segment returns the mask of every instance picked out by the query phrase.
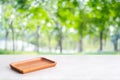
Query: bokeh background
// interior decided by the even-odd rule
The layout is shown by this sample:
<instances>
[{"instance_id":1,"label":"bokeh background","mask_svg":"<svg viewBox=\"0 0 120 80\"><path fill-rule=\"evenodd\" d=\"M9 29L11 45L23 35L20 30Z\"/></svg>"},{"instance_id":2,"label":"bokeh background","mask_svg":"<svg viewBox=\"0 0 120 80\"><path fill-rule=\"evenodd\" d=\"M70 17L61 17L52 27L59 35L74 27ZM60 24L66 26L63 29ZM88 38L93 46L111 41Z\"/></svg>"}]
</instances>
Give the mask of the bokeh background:
<instances>
[{"instance_id":1,"label":"bokeh background","mask_svg":"<svg viewBox=\"0 0 120 80\"><path fill-rule=\"evenodd\" d=\"M107 54L119 54L120 52L120 0L0 0L0 54L51 54L49 55L56 54L71 54L75 55L82 54L96 54L100 55Z\"/></svg>"}]
</instances>

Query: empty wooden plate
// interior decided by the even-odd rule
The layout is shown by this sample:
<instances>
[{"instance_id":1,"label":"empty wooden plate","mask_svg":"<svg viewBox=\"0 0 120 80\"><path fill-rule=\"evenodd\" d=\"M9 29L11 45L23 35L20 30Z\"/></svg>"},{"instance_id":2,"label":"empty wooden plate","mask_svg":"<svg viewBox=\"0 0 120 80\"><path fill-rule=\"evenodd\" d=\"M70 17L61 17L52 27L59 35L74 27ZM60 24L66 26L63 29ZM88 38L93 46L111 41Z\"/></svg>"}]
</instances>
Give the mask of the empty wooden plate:
<instances>
[{"instance_id":1,"label":"empty wooden plate","mask_svg":"<svg viewBox=\"0 0 120 80\"><path fill-rule=\"evenodd\" d=\"M29 59L31 60L26 60L18 62L12 63L10 65L11 68L19 72L24 74L25 73L26 73L39 70L51 67L54 67L56 64L56 62L42 57L38 57L40 58Z\"/></svg>"}]
</instances>

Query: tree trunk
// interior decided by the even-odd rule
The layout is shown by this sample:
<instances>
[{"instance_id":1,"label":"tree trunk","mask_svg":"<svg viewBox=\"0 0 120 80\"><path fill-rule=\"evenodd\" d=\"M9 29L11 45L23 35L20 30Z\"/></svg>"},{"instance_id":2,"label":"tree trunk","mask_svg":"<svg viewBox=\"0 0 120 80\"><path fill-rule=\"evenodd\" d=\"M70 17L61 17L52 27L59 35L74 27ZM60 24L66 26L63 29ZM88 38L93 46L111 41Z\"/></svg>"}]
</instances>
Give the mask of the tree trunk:
<instances>
[{"instance_id":1,"label":"tree trunk","mask_svg":"<svg viewBox=\"0 0 120 80\"><path fill-rule=\"evenodd\" d=\"M82 36L80 36L79 45L79 52L82 52L83 50L83 41Z\"/></svg>"},{"instance_id":2,"label":"tree trunk","mask_svg":"<svg viewBox=\"0 0 120 80\"><path fill-rule=\"evenodd\" d=\"M100 41L100 44L99 51L102 51L103 49L103 31L100 31L100 39L99 37Z\"/></svg>"},{"instance_id":3,"label":"tree trunk","mask_svg":"<svg viewBox=\"0 0 120 80\"><path fill-rule=\"evenodd\" d=\"M13 48L12 49L14 53L15 50L15 41L14 32L13 23L12 21L10 27L12 32L12 36Z\"/></svg>"},{"instance_id":4,"label":"tree trunk","mask_svg":"<svg viewBox=\"0 0 120 80\"><path fill-rule=\"evenodd\" d=\"M116 40L116 42L114 44L114 51L116 51L117 53L118 49L118 40Z\"/></svg>"},{"instance_id":5,"label":"tree trunk","mask_svg":"<svg viewBox=\"0 0 120 80\"><path fill-rule=\"evenodd\" d=\"M63 40L62 27L60 27L60 32L59 43L58 43L60 50L61 55L63 51L63 45L62 44Z\"/></svg>"},{"instance_id":6,"label":"tree trunk","mask_svg":"<svg viewBox=\"0 0 120 80\"><path fill-rule=\"evenodd\" d=\"M24 45L24 40L25 42L24 37L25 37L24 30L22 32L22 46L21 51L24 51L25 46Z\"/></svg>"},{"instance_id":7,"label":"tree trunk","mask_svg":"<svg viewBox=\"0 0 120 80\"><path fill-rule=\"evenodd\" d=\"M9 31L6 29L5 38L5 50L7 50L7 46L8 42L7 44L8 38Z\"/></svg>"},{"instance_id":8,"label":"tree trunk","mask_svg":"<svg viewBox=\"0 0 120 80\"><path fill-rule=\"evenodd\" d=\"M51 35L50 37L49 35L48 40L49 52L51 52L51 48L52 50L51 45Z\"/></svg>"},{"instance_id":9,"label":"tree trunk","mask_svg":"<svg viewBox=\"0 0 120 80\"><path fill-rule=\"evenodd\" d=\"M40 30L40 26L37 26L36 31L36 51L39 52L39 43L40 33L39 35Z\"/></svg>"},{"instance_id":10,"label":"tree trunk","mask_svg":"<svg viewBox=\"0 0 120 80\"><path fill-rule=\"evenodd\" d=\"M79 44L79 52L82 52L83 50L83 22L80 27L80 31Z\"/></svg>"},{"instance_id":11,"label":"tree trunk","mask_svg":"<svg viewBox=\"0 0 120 80\"><path fill-rule=\"evenodd\" d=\"M56 23L56 26L59 26L57 27L58 29L58 36L57 34L58 40L58 45L61 55L63 51L63 44L62 46L63 37L62 30L62 26L58 23Z\"/></svg>"},{"instance_id":12,"label":"tree trunk","mask_svg":"<svg viewBox=\"0 0 120 80\"><path fill-rule=\"evenodd\" d=\"M60 51L61 54L63 50L62 43L62 38L61 36L58 42L59 47Z\"/></svg>"}]
</instances>

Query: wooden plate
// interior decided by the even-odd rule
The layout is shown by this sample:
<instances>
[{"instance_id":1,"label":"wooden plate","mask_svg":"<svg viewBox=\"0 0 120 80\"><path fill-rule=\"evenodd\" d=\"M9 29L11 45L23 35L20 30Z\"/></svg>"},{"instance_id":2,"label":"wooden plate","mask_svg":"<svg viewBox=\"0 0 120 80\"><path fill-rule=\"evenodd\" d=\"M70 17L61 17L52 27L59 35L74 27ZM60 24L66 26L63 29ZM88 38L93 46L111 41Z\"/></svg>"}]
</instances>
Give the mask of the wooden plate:
<instances>
[{"instance_id":1,"label":"wooden plate","mask_svg":"<svg viewBox=\"0 0 120 80\"><path fill-rule=\"evenodd\" d=\"M22 61L13 63L10 64L10 67L16 71L17 71L24 74L25 73L26 73L39 70L51 67L54 67L56 64L56 62L42 57L37 58L28 60L26 60Z\"/></svg>"}]
</instances>

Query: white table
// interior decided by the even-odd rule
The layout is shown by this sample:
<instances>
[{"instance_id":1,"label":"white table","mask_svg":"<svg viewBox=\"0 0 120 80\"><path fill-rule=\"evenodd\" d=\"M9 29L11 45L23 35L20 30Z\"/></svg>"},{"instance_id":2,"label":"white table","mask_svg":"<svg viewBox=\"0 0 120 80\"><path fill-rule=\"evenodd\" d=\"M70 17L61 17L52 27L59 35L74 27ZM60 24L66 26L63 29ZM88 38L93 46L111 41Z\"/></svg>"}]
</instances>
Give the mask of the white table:
<instances>
[{"instance_id":1,"label":"white table","mask_svg":"<svg viewBox=\"0 0 120 80\"><path fill-rule=\"evenodd\" d=\"M99 56L97 55L84 55L80 56L70 55L0 55L0 80L120 80L120 56L110 55L112 56L104 55ZM56 61L57 63L56 67L54 67L42 70L29 73L25 74L20 74L12 70L9 66L10 63L23 60L29 59L37 57L41 57L39 56L45 57L52 60Z\"/></svg>"}]
</instances>

